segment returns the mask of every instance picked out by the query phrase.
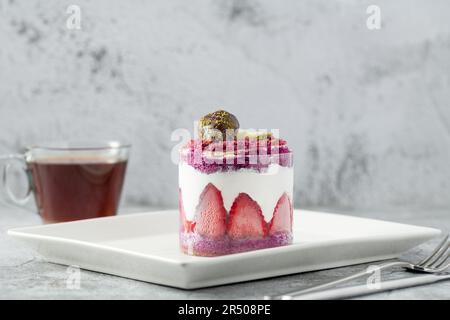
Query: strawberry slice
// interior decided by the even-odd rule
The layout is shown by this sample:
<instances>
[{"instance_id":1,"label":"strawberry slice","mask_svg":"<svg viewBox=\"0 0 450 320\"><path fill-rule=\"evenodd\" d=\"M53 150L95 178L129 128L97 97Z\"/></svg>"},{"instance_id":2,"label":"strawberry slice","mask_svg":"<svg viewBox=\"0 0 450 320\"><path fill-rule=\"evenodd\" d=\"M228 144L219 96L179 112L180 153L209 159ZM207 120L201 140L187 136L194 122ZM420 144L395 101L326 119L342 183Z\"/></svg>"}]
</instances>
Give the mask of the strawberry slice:
<instances>
[{"instance_id":1,"label":"strawberry slice","mask_svg":"<svg viewBox=\"0 0 450 320\"><path fill-rule=\"evenodd\" d=\"M234 201L230 211L230 215L228 227L228 234L231 238L236 239L255 237L264 237L267 233L267 224L264 219L261 209L257 202L252 199L247 193L240 193Z\"/></svg>"},{"instance_id":2,"label":"strawberry slice","mask_svg":"<svg viewBox=\"0 0 450 320\"><path fill-rule=\"evenodd\" d=\"M227 212L223 204L223 199L220 191L213 184L209 183L202 192L199 199L199 203L196 209L196 213L195 222L196 220L195 230L201 235L211 238L219 238L224 236L226 232L226 226Z\"/></svg>"},{"instance_id":3,"label":"strawberry slice","mask_svg":"<svg viewBox=\"0 0 450 320\"><path fill-rule=\"evenodd\" d=\"M195 226L195 222L187 220L183 204L182 195L181 189L179 189L179 202L180 222L180 228L181 228L183 232L193 232Z\"/></svg>"},{"instance_id":4,"label":"strawberry slice","mask_svg":"<svg viewBox=\"0 0 450 320\"><path fill-rule=\"evenodd\" d=\"M285 192L279 199L275 208L274 213L269 225L269 234L271 235L278 232L292 232L292 225L293 215L292 206L288 196Z\"/></svg>"}]
</instances>

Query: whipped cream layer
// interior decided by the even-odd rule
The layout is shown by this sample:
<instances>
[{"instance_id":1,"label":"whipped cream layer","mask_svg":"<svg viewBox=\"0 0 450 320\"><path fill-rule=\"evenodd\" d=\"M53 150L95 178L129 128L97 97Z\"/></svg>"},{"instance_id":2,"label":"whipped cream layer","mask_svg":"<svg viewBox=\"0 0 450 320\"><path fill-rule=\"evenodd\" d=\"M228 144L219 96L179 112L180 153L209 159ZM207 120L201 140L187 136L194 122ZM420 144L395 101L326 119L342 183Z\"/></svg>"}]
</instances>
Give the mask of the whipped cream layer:
<instances>
[{"instance_id":1,"label":"whipped cream layer","mask_svg":"<svg viewBox=\"0 0 450 320\"><path fill-rule=\"evenodd\" d=\"M267 222L271 220L275 206L282 195L285 191L293 202L293 170L292 163L289 167L278 164L269 164L264 171L260 171L249 168L242 168L238 170L224 171L218 171L211 173L206 173L196 169L188 163L181 161L179 165L179 186L183 195L183 203L187 220L193 220L195 215L195 211L198 204L200 195L208 183L212 183L217 188L221 191L224 203L225 209L229 212L233 202L240 192L246 193L254 200L258 203Z\"/></svg>"}]
</instances>

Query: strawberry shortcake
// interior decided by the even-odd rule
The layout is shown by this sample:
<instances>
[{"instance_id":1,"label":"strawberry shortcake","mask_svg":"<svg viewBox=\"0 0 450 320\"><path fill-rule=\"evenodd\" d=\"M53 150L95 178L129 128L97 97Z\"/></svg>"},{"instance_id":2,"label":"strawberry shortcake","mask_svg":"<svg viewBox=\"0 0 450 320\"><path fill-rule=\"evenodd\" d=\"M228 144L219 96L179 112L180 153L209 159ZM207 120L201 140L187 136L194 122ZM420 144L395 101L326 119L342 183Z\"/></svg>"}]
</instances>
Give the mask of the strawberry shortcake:
<instances>
[{"instance_id":1,"label":"strawberry shortcake","mask_svg":"<svg viewBox=\"0 0 450 320\"><path fill-rule=\"evenodd\" d=\"M293 202L293 163L292 154L285 141L274 136L271 132L263 131L241 130L235 116L221 109L202 117L198 125L199 138L191 140L180 149L179 178L180 243L183 252L190 255L207 256L215 256L292 244Z\"/></svg>"}]
</instances>

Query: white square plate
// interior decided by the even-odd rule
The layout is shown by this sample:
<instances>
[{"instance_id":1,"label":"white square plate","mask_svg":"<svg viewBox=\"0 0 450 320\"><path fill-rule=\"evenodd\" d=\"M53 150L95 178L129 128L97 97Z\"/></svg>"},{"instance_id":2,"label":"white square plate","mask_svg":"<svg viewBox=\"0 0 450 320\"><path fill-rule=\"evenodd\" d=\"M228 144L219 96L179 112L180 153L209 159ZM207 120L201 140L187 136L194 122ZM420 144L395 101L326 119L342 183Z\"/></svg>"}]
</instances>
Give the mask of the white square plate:
<instances>
[{"instance_id":1,"label":"white square plate","mask_svg":"<svg viewBox=\"0 0 450 320\"><path fill-rule=\"evenodd\" d=\"M294 210L294 243L289 246L260 250L217 257L196 257L184 255L179 251L178 234L178 212L172 210L94 219L72 222L13 229L8 231L9 235L24 241L50 262L68 265L76 265L86 269L154 283L187 289L191 289L323 269L355 264L397 257L401 253L441 233L435 229L342 215L301 210Z\"/></svg>"}]
</instances>

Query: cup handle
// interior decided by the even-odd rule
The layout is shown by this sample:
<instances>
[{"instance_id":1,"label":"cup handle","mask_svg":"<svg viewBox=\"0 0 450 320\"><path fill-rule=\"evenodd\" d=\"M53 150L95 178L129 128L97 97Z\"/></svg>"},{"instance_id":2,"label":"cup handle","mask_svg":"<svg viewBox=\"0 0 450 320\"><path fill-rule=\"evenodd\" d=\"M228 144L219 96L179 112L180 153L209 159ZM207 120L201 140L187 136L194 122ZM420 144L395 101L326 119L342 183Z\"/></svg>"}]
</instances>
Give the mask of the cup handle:
<instances>
[{"instance_id":1,"label":"cup handle","mask_svg":"<svg viewBox=\"0 0 450 320\"><path fill-rule=\"evenodd\" d=\"M7 155L9 156L0 157L0 160L4 160L6 162L3 166L2 171L2 185L3 189L8 197L12 202L14 204L18 206L23 208L29 200L31 196L32 191L31 184L28 177L28 185L26 194L22 197L19 197L14 194L9 185L8 179L8 175L9 171L12 166L12 161L20 161L22 164L22 168L28 176L26 165L25 156L23 155Z\"/></svg>"}]
</instances>

